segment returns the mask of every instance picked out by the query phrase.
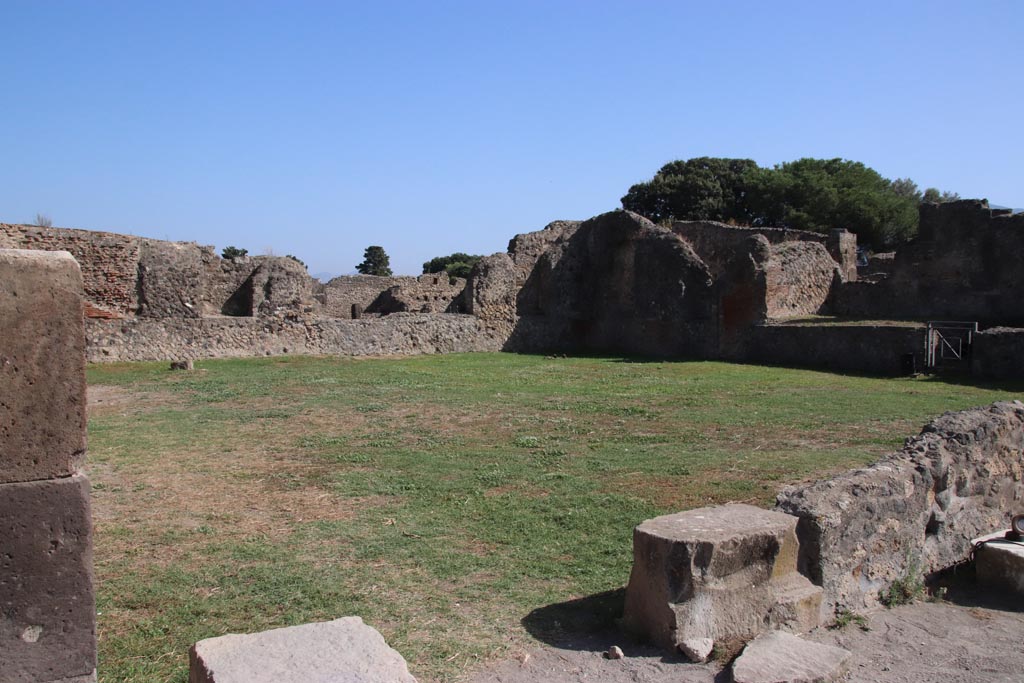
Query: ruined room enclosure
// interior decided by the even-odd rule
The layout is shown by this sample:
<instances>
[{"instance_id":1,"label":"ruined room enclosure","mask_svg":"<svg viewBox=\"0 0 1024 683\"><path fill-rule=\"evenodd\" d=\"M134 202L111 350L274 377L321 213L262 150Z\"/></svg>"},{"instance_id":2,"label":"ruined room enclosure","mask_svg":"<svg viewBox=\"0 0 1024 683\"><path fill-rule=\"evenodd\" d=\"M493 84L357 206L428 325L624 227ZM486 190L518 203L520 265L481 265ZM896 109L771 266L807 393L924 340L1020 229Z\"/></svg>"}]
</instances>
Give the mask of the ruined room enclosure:
<instances>
[{"instance_id":1,"label":"ruined room enclosure","mask_svg":"<svg viewBox=\"0 0 1024 683\"><path fill-rule=\"evenodd\" d=\"M193 373L168 373L163 363L90 366L90 475L94 482L101 657L112 679L158 679L183 670L190 643L223 631L252 631L358 613L404 655L420 680L448 680L556 639L575 623L553 606L622 588L629 577L631 526L659 514L733 500L771 506L780 487L874 461L942 411L983 404L1019 394L1021 387L960 386L933 380L893 380L715 363L632 362L621 357L563 358L508 354L473 354L380 360L288 358L199 362ZM597 624L611 627L614 615L599 607Z\"/></svg>"}]
</instances>

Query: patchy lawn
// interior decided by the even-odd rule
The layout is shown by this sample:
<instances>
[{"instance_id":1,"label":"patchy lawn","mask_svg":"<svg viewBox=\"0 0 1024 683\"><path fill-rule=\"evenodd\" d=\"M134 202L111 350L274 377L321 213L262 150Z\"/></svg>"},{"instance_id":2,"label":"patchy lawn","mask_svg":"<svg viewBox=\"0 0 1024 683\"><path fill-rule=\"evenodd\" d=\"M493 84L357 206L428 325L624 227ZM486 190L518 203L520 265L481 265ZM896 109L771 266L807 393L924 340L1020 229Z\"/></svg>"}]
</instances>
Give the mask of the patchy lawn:
<instances>
[{"instance_id":1,"label":"patchy lawn","mask_svg":"<svg viewBox=\"0 0 1024 683\"><path fill-rule=\"evenodd\" d=\"M451 680L483 663L529 645L531 637L520 621L539 607L622 587L630 574L632 527L648 516L735 500L769 507L780 486L873 461L942 412L1022 395L1024 388L960 385L929 379L884 379L708 362L637 362L616 358L553 359L507 354L466 354L395 359L281 358L197 362L195 372L169 372L165 364L139 363L90 366L89 472L92 479L101 682L186 682L188 645L207 637L359 614L405 656L420 681Z\"/></svg>"}]
</instances>

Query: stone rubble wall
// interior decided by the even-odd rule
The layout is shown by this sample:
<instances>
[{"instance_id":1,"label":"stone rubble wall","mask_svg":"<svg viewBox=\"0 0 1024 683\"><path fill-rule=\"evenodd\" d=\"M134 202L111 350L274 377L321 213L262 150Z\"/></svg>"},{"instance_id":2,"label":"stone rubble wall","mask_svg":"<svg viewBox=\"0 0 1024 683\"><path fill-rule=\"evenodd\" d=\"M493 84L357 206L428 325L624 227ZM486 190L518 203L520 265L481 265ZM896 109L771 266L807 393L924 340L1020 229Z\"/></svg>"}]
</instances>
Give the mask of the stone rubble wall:
<instances>
[{"instance_id":1,"label":"stone rubble wall","mask_svg":"<svg viewBox=\"0 0 1024 683\"><path fill-rule=\"evenodd\" d=\"M801 571L823 588L829 609L860 609L877 605L880 593L898 579L945 569L969 559L972 539L1007 526L1010 517L1024 507L1024 403L1013 401L994 404L988 407L947 413L925 426L919 436L908 440L904 448L873 465L812 484L786 488L779 496L777 509L800 517Z\"/></svg>"},{"instance_id":2,"label":"stone rubble wall","mask_svg":"<svg viewBox=\"0 0 1024 683\"><path fill-rule=\"evenodd\" d=\"M363 320L344 320L315 317L285 316L257 318L232 317L187 319L183 318L110 320L87 320L88 361L95 362L246 357L289 354L330 355L403 355L501 350L504 339L493 334L473 316L445 314L398 314Z\"/></svg>"},{"instance_id":3,"label":"stone rubble wall","mask_svg":"<svg viewBox=\"0 0 1024 683\"><path fill-rule=\"evenodd\" d=\"M0 681L43 683L95 681L96 643L89 481L82 472L86 451L86 416L84 308L81 269L69 253L0 249L0 402Z\"/></svg>"}]
</instances>

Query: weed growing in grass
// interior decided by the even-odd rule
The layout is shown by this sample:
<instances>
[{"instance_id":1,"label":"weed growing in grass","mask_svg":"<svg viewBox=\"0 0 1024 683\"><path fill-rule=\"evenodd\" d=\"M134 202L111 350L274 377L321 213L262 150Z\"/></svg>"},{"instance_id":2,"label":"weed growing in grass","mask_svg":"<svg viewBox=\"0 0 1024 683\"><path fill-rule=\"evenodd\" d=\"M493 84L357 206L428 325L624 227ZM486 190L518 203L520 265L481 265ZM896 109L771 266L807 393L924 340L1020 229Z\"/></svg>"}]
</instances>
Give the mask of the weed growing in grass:
<instances>
[{"instance_id":1,"label":"weed growing in grass","mask_svg":"<svg viewBox=\"0 0 1024 683\"><path fill-rule=\"evenodd\" d=\"M925 593L925 585L918 560L908 560L904 574L896 579L880 594L879 599L882 604L888 607L910 604L923 597Z\"/></svg>"}]
</instances>

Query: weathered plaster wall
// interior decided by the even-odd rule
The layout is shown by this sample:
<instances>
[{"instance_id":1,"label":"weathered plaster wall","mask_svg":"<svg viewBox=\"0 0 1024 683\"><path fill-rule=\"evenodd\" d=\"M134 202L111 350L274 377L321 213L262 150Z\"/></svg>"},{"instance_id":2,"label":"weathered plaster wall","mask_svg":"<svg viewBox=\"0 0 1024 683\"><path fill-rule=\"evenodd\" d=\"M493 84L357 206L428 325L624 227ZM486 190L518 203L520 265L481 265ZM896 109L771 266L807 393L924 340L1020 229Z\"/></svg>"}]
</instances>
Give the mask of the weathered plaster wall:
<instances>
[{"instance_id":1,"label":"weathered plaster wall","mask_svg":"<svg viewBox=\"0 0 1024 683\"><path fill-rule=\"evenodd\" d=\"M801 570L825 590L825 601L830 608L859 609L877 604L879 593L898 579L914 573L930 573L969 559L972 539L1006 526L1011 515L1019 512L1024 500L1024 403L1014 401L944 415L925 426L920 435L908 441L904 448L873 465L815 484L788 488L779 495L778 509L800 517Z\"/></svg>"},{"instance_id":2,"label":"weathered plaster wall","mask_svg":"<svg viewBox=\"0 0 1024 683\"><path fill-rule=\"evenodd\" d=\"M347 320L294 316L254 318L231 317L188 319L184 318L116 320L87 320L88 356L89 362L245 357L287 354L334 355L401 355L500 350L503 339L492 337L476 318L466 315L398 314L363 320Z\"/></svg>"}]
</instances>

